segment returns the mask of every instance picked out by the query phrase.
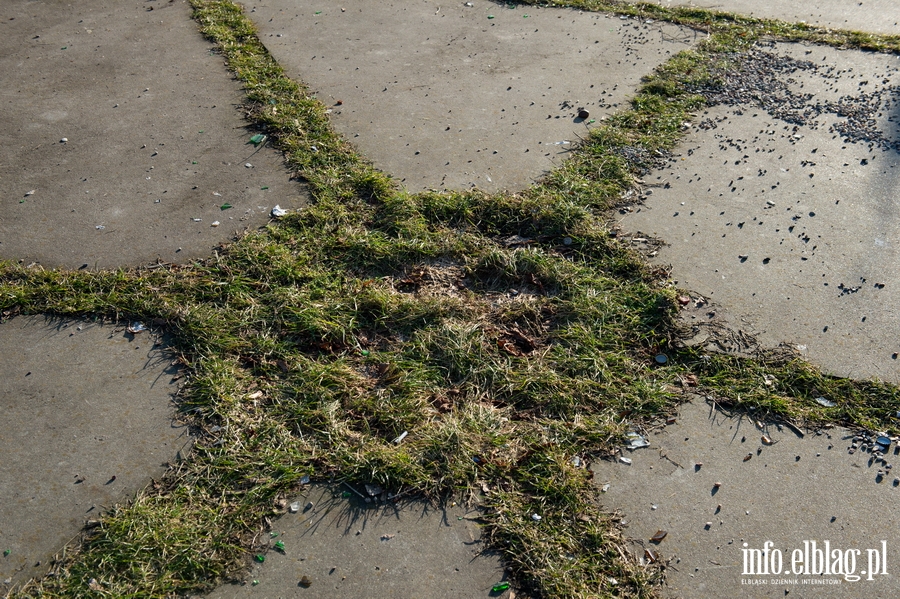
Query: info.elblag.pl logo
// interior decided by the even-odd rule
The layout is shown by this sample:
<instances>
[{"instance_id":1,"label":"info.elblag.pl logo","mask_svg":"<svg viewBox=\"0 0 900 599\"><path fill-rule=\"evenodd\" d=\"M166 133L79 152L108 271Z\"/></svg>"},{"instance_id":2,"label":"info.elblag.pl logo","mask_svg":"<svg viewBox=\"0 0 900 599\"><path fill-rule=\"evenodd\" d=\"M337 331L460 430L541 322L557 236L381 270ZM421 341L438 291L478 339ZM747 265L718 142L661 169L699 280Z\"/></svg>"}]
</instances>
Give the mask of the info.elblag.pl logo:
<instances>
[{"instance_id":1,"label":"info.elblag.pl logo","mask_svg":"<svg viewBox=\"0 0 900 599\"><path fill-rule=\"evenodd\" d=\"M888 574L887 567L887 542L882 539L880 549L833 548L830 541L826 540L820 544L813 540L804 540L801 547L788 552L777 548L772 541L766 541L761 549L750 548L747 542L743 543L743 576L793 576L798 578L794 580L784 580L779 582L799 584L840 584L840 579L821 580L823 576L843 577L843 581L856 582L862 579L873 581L879 576ZM768 584L766 579L742 580L742 584ZM801 579L807 576L814 576L818 579Z\"/></svg>"}]
</instances>

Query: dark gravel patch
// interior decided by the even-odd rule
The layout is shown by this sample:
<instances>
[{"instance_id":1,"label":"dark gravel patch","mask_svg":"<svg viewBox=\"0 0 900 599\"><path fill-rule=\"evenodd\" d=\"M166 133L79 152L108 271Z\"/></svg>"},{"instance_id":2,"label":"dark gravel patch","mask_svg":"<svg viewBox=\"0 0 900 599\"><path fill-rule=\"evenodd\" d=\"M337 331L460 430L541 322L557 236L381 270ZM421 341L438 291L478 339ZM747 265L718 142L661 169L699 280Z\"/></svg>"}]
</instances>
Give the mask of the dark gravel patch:
<instances>
[{"instance_id":1,"label":"dark gravel patch","mask_svg":"<svg viewBox=\"0 0 900 599\"><path fill-rule=\"evenodd\" d=\"M705 83L688 86L688 91L702 95L711 106L724 105L737 108L736 114L742 114L741 108L759 108L771 116L796 127L807 126L814 130L827 125L828 131L842 137L845 143L860 143L886 150L900 151L900 143L895 130L888 130L887 126L900 118L895 112L900 106L900 86L888 84L887 73L875 80L860 80L857 85L859 93L843 94L831 100L804 91L800 79L812 76L834 83L848 74L834 66L777 54L760 45L746 52L725 54L717 58L710 77ZM716 128L716 122L707 118L697 126L706 129Z\"/></svg>"}]
</instances>

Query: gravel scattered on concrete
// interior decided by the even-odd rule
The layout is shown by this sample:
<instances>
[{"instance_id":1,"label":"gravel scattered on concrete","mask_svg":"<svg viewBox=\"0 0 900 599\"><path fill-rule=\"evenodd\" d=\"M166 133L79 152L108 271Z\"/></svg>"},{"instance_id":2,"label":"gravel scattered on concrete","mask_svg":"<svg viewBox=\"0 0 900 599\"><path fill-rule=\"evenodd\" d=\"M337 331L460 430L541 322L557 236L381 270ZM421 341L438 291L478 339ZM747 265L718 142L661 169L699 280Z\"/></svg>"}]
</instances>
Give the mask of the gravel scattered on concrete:
<instances>
[{"instance_id":1,"label":"gravel scattered on concrete","mask_svg":"<svg viewBox=\"0 0 900 599\"><path fill-rule=\"evenodd\" d=\"M334 126L380 169L399 179L409 190L479 188L490 191L523 189L558 163L595 122L624 108L644 75L700 38L695 31L660 22L649 23L613 15L519 5L501 5L483 0L447 4L434 0L412 3L350 1L339 6L325 0L314 0L301 6L289 0L268 0L248 11L260 31L260 38L290 76L305 81L330 108ZM579 118L580 110L589 112L589 119Z\"/></svg>"},{"instance_id":2,"label":"gravel scattered on concrete","mask_svg":"<svg viewBox=\"0 0 900 599\"><path fill-rule=\"evenodd\" d=\"M633 451L622 449L632 460L630 466L613 460L594 463L594 480L603 489L603 508L620 511L637 558L658 559L665 567L667 582L662 594L666 597L715 599L741 597L792 597L859 598L890 596L895 587L896 547L900 539L900 518L894 508L900 496L900 483L894 483L894 476L877 475L885 467L869 453L847 451L857 433L838 428L802 432L802 438L785 425L757 422L752 416L732 417L697 398L682 406L675 422L647 436L651 446ZM747 573L744 550L763 549L768 540L781 553L783 569L793 569L793 552L814 540L820 550L827 540L832 550L861 550L855 566L856 582L841 575L817 575L793 571L764 574ZM882 551L886 542L888 574L869 575L868 550ZM667 534L659 543L650 540L660 530ZM895 443L888 452L890 460L897 452Z\"/></svg>"},{"instance_id":3,"label":"gravel scattered on concrete","mask_svg":"<svg viewBox=\"0 0 900 599\"><path fill-rule=\"evenodd\" d=\"M663 240L650 251L654 262L671 265L676 284L712 301L708 312L727 316L733 326L755 336L763 346L773 347L787 341L813 362L838 375L900 382L897 362L900 321L892 286L900 277L900 218L895 197L900 166L898 150L900 111L900 57L795 44L764 45L749 54L728 57L722 66L721 85L694 90L708 96L713 105L696 116L669 166L646 176L645 200L624 209L621 226L635 238Z\"/></svg>"}]
</instances>

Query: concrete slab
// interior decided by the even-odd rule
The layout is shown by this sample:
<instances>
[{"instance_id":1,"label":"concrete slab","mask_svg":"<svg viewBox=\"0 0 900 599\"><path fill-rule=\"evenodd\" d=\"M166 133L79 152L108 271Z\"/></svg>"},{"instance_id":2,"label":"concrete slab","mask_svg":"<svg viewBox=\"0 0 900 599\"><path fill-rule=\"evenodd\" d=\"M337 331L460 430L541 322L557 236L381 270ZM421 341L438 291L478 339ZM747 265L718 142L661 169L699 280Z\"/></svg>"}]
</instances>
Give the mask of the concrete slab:
<instances>
[{"instance_id":1,"label":"concrete slab","mask_svg":"<svg viewBox=\"0 0 900 599\"><path fill-rule=\"evenodd\" d=\"M796 22L802 21L817 26L895 35L900 33L900 7L892 0L818 0L814 2L785 2L778 0L647 0L648 2L668 7L685 6L705 8L747 15L759 18L774 19Z\"/></svg>"},{"instance_id":2,"label":"concrete slab","mask_svg":"<svg viewBox=\"0 0 900 599\"><path fill-rule=\"evenodd\" d=\"M239 84L231 78L213 47L198 34L186 0L125 3L103 0L87 0L76 3L9 0L0 9L0 239L0 257L63 267L112 267L156 261L185 262L209 255L214 246L246 228L264 224L273 205L298 206L306 197L303 189L290 181L280 153L246 144L250 135L238 106L245 100ZM226 203L234 207L224 211L219 208Z\"/></svg>"},{"instance_id":3,"label":"concrete slab","mask_svg":"<svg viewBox=\"0 0 900 599\"><path fill-rule=\"evenodd\" d=\"M172 460L188 440L184 429L174 424L171 397L176 390L172 357L150 332L132 336L122 329L79 321L50 320L38 317L17 317L0 324L0 411L4 415L0 434L0 553L10 552L0 558L0 592L31 577L42 575L50 568L49 559L82 530L86 520L98 517L105 508L126 501L165 470L165 462Z\"/></svg>"},{"instance_id":4,"label":"concrete slab","mask_svg":"<svg viewBox=\"0 0 900 599\"><path fill-rule=\"evenodd\" d=\"M869 462L873 454L859 450L850 455L853 434L839 427L800 438L788 429L766 424L761 430L750 418L730 418L700 400L682 406L677 423L647 436L651 446L627 453L632 465L611 461L594 464L596 482L609 487L602 500L606 509L621 511L638 556L649 548L668 564L664 596L690 598L810 597L853 599L893 596L896 592L900 517L895 508L900 491L892 473L876 482L880 465ZM820 551L827 541L830 553L840 550L842 574L815 574L815 566L804 551L814 542ZM768 573L744 563L745 550L763 550L767 541L771 541ZM668 533L659 544L649 542L658 530ZM874 552L869 564L869 550L876 551L881 561L875 574ZM895 444L886 459L898 459ZM781 568L777 568L776 550L781 553ZM833 566L838 554L833 554L828 565ZM766 434L773 444L761 441Z\"/></svg>"},{"instance_id":5,"label":"concrete slab","mask_svg":"<svg viewBox=\"0 0 900 599\"><path fill-rule=\"evenodd\" d=\"M246 597L315 597L324 599L354 597L485 597L490 595L492 586L503 579L503 569L496 556L479 554L484 549L477 524L465 518L478 515L455 506L442 511L417 502L402 505L368 506L354 495L350 500L342 497L340 488L314 487L290 501L299 501L299 512L285 515L273 523L273 531L279 536L261 540L268 548L260 553L266 561L256 563L243 585L224 585L207 596L211 599L242 599ZM284 544L283 552L276 551L275 544L280 541Z\"/></svg>"},{"instance_id":6,"label":"concrete slab","mask_svg":"<svg viewBox=\"0 0 900 599\"><path fill-rule=\"evenodd\" d=\"M783 341L796 344L813 362L838 375L900 382L898 363L900 320L896 288L900 279L900 215L895 198L900 178L900 106L896 102L900 81L898 57L793 44L781 44L760 50L746 66L747 75L738 75L735 67L717 98L726 102L699 114L670 166L644 178L652 195L621 221L625 230L659 237L668 243L653 260L673 266L673 277L680 287L701 293L732 315L732 323L754 330L764 345L773 346Z\"/></svg>"},{"instance_id":7,"label":"concrete slab","mask_svg":"<svg viewBox=\"0 0 900 599\"><path fill-rule=\"evenodd\" d=\"M621 110L644 75L695 40L697 32L661 23L643 23L603 14L523 6L508 8L486 0L446 3L433 0L400 3L353 0L338 5L327 0L313 0L300 5L290 0L261 0L248 13L260 29L260 37L288 74L309 84L323 102L332 105L332 123L378 167L402 181L411 190L478 187L487 190L524 188L564 157L569 145L557 142L576 141L591 124L576 117L580 107L589 111L589 120Z\"/></svg>"}]
</instances>

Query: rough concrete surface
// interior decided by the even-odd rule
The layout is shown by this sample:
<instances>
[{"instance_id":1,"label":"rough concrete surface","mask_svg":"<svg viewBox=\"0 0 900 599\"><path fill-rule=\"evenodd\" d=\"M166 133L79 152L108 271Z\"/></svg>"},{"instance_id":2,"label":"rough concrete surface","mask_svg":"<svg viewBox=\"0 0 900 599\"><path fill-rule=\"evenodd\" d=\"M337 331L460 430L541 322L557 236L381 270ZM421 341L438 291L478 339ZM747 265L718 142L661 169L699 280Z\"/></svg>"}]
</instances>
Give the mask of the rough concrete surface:
<instances>
[{"instance_id":1,"label":"rough concrete surface","mask_svg":"<svg viewBox=\"0 0 900 599\"><path fill-rule=\"evenodd\" d=\"M191 20L185 0L46 2L8 0L0 12L0 258L67 267L109 267L204 257L236 231L265 223L272 205L296 207L306 199L271 147L254 148L239 108L243 94ZM893 201L899 164L898 57L784 44L764 50L815 62L789 65L768 79L783 84L762 100L742 89L743 104L715 106L696 118L674 163L644 178L652 194L623 220L623 227L667 240L657 260L672 264L679 286L696 291L754 330L766 346L789 340L834 373L897 381L898 319L895 297L900 227ZM521 189L557 163L593 120L623 109L644 74L697 40L694 31L663 24L568 10L429 0L390 3L265 0L247 8L268 47L291 75L310 84L330 107L335 126L369 158L414 191L427 188ZM639 553L649 546L669 562L667 594L682 597L808 597L885 597L894 594L898 521L893 509L900 491L891 474L878 483L867 453L847 454L847 431L835 429L800 439L788 429L727 418L700 402L683 407L679 421L650 437L652 447L628 453L634 464L597 463L596 480L609 483L604 507L622 509ZM171 359L148 333L135 336L102 325L20 318L0 324L0 554L0 590L47 571L49 558L105 507L133 496L188 440L173 422ZM279 519L245 585L220 587L210 597L485 597L505 573L496 556L480 556L479 531L460 508L371 507L336 490L316 488L297 498L302 508ZM842 551L861 550L855 570L869 569L867 550L887 549L885 574L853 583L842 576L823 577L841 584L805 586L816 575L743 575L743 543L756 550L771 540L790 566L791 551L812 540ZM714 5L698 0L697 5L853 29L898 33L898 5L887 0L790 4L730 0ZM647 542L657 529L669 532L657 547ZM865 132L859 143L844 140L855 128Z\"/></svg>"},{"instance_id":2,"label":"rough concrete surface","mask_svg":"<svg viewBox=\"0 0 900 599\"><path fill-rule=\"evenodd\" d=\"M672 164L643 178L652 194L620 222L627 231L659 237L668 244L654 259L673 266L673 277L679 286L709 298L732 315L733 324L756 332L762 344L770 347L782 342L794 343L815 363L838 375L900 382L898 363L900 320L897 287L900 276L900 216L896 204L900 167L897 100L900 81L900 57L791 44L780 44L758 50L811 62L801 69L791 61L784 72L760 74L785 84L769 96L765 91L748 90L760 98L732 106L718 105L697 115ZM861 132L865 140L853 143L846 136Z\"/></svg>"},{"instance_id":3,"label":"rough concrete surface","mask_svg":"<svg viewBox=\"0 0 900 599\"><path fill-rule=\"evenodd\" d=\"M491 595L491 588L505 577L497 556L479 554L484 548L477 525L467 518L479 515L456 506L439 509L422 503L366 505L355 494L348 499L341 495L345 488L314 487L292 501L298 502L298 513L288 513L273 523L272 532L278 536L262 539L267 548L260 551L266 561L256 563L242 585L225 585L207 596L211 599L241 599L245 597L314 597L318 598L375 597L486 597ZM285 545L282 552L274 547L280 540ZM309 586L302 584L304 576Z\"/></svg>"},{"instance_id":4,"label":"rough concrete surface","mask_svg":"<svg viewBox=\"0 0 900 599\"><path fill-rule=\"evenodd\" d=\"M333 124L379 168L402 181L408 189L522 189L558 163L570 145L592 125L576 117L581 107L589 111L588 121L622 110L643 77L668 58L695 43L698 33L663 23L644 23L611 15L523 6L511 8L484 0L448 3L431 0L408 2L369 2L354 0L340 4L322 0L300 3L289 0L262 0L248 13L260 29L260 37L289 75L307 82L325 104L331 104Z\"/></svg>"},{"instance_id":5,"label":"rough concrete surface","mask_svg":"<svg viewBox=\"0 0 900 599\"><path fill-rule=\"evenodd\" d=\"M0 588L46 573L52 556L77 535L88 519L95 518L114 503L127 501L153 477L163 474L166 462L172 460L187 441L186 430L173 423L172 395L176 390L172 357L150 331L133 336L122 328L71 320L52 320L39 317L17 317L0 324L0 411L4 425L0 429L0 553L10 551L0 559Z\"/></svg>"},{"instance_id":6,"label":"rough concrete surface","mask_svg":"<svg viewBox=\"0 0 900 599\"><path fill-rule=\"evenodd\" d=\"M896 596L900 519L895 508L900 496L900 488L890 473L877 482L880 465L871 463L872 454L858 450L851 456L852 432L837 428L807 433L803 439L786 427L769 424L758 425L750 418L731 418L698 399L682 406L677 422L646 436L651 446L623 453L634 462L606 461L593 465L598 485L609 485L602 502L607 510L620 510L638 556L649 548L668 564L664 596L697 599L776 597L865 599ZM805 541L814 541L820 550L828 541L832 567L840 549L843 575L816 575L811 558L793 562L797 548L803 555ZM772 541L768 574L749 574L763 570L745 570L744 549L764 549L766 541ZM870 576L869 549L881 556L887 548L877 573ZM649 542L658 530L668 533L659 544ZM782 574L771 574L778 565L775 549L781 552ZM887 454L887 460L900 459L895 444ZM773 444L762 441L765 434ZM858 557L849 550L861 550Z\"/></svg>"},{"instance_id":7,"label":"rough concrete surface","mask_svg":"<svg viewBox=\"0 0 900 599\"><path fill-rule=\"evenodd\" d=\"M143 264L157 260L181 262L208 256L218 243L230 240L236 232L265 224L272 206L295 207L306 199L302 188L290 180L281 155L267 147L255 150L238 106L244 101L242 90L198 31L186 0L133 2L86 0L75 3L7 0L0 10L0 258L39 262L45 266L108 267Z\"/></svg>"},{"instance_id":8,"label":"rough concrete surface","mask_svg":"<svg viewBox=\"0 0 900 599\"><path fill-rule=\"evenodd\" d=\"M668 7L683 6L699 7L742 14L760 18L797 22L801 21L813 25L838 29L845 29L895 35L900 33L900 5L894 0L821 0L797 2L788 2L778 0L647 0L653 3Z\"/></svg>"}]
</instances>

